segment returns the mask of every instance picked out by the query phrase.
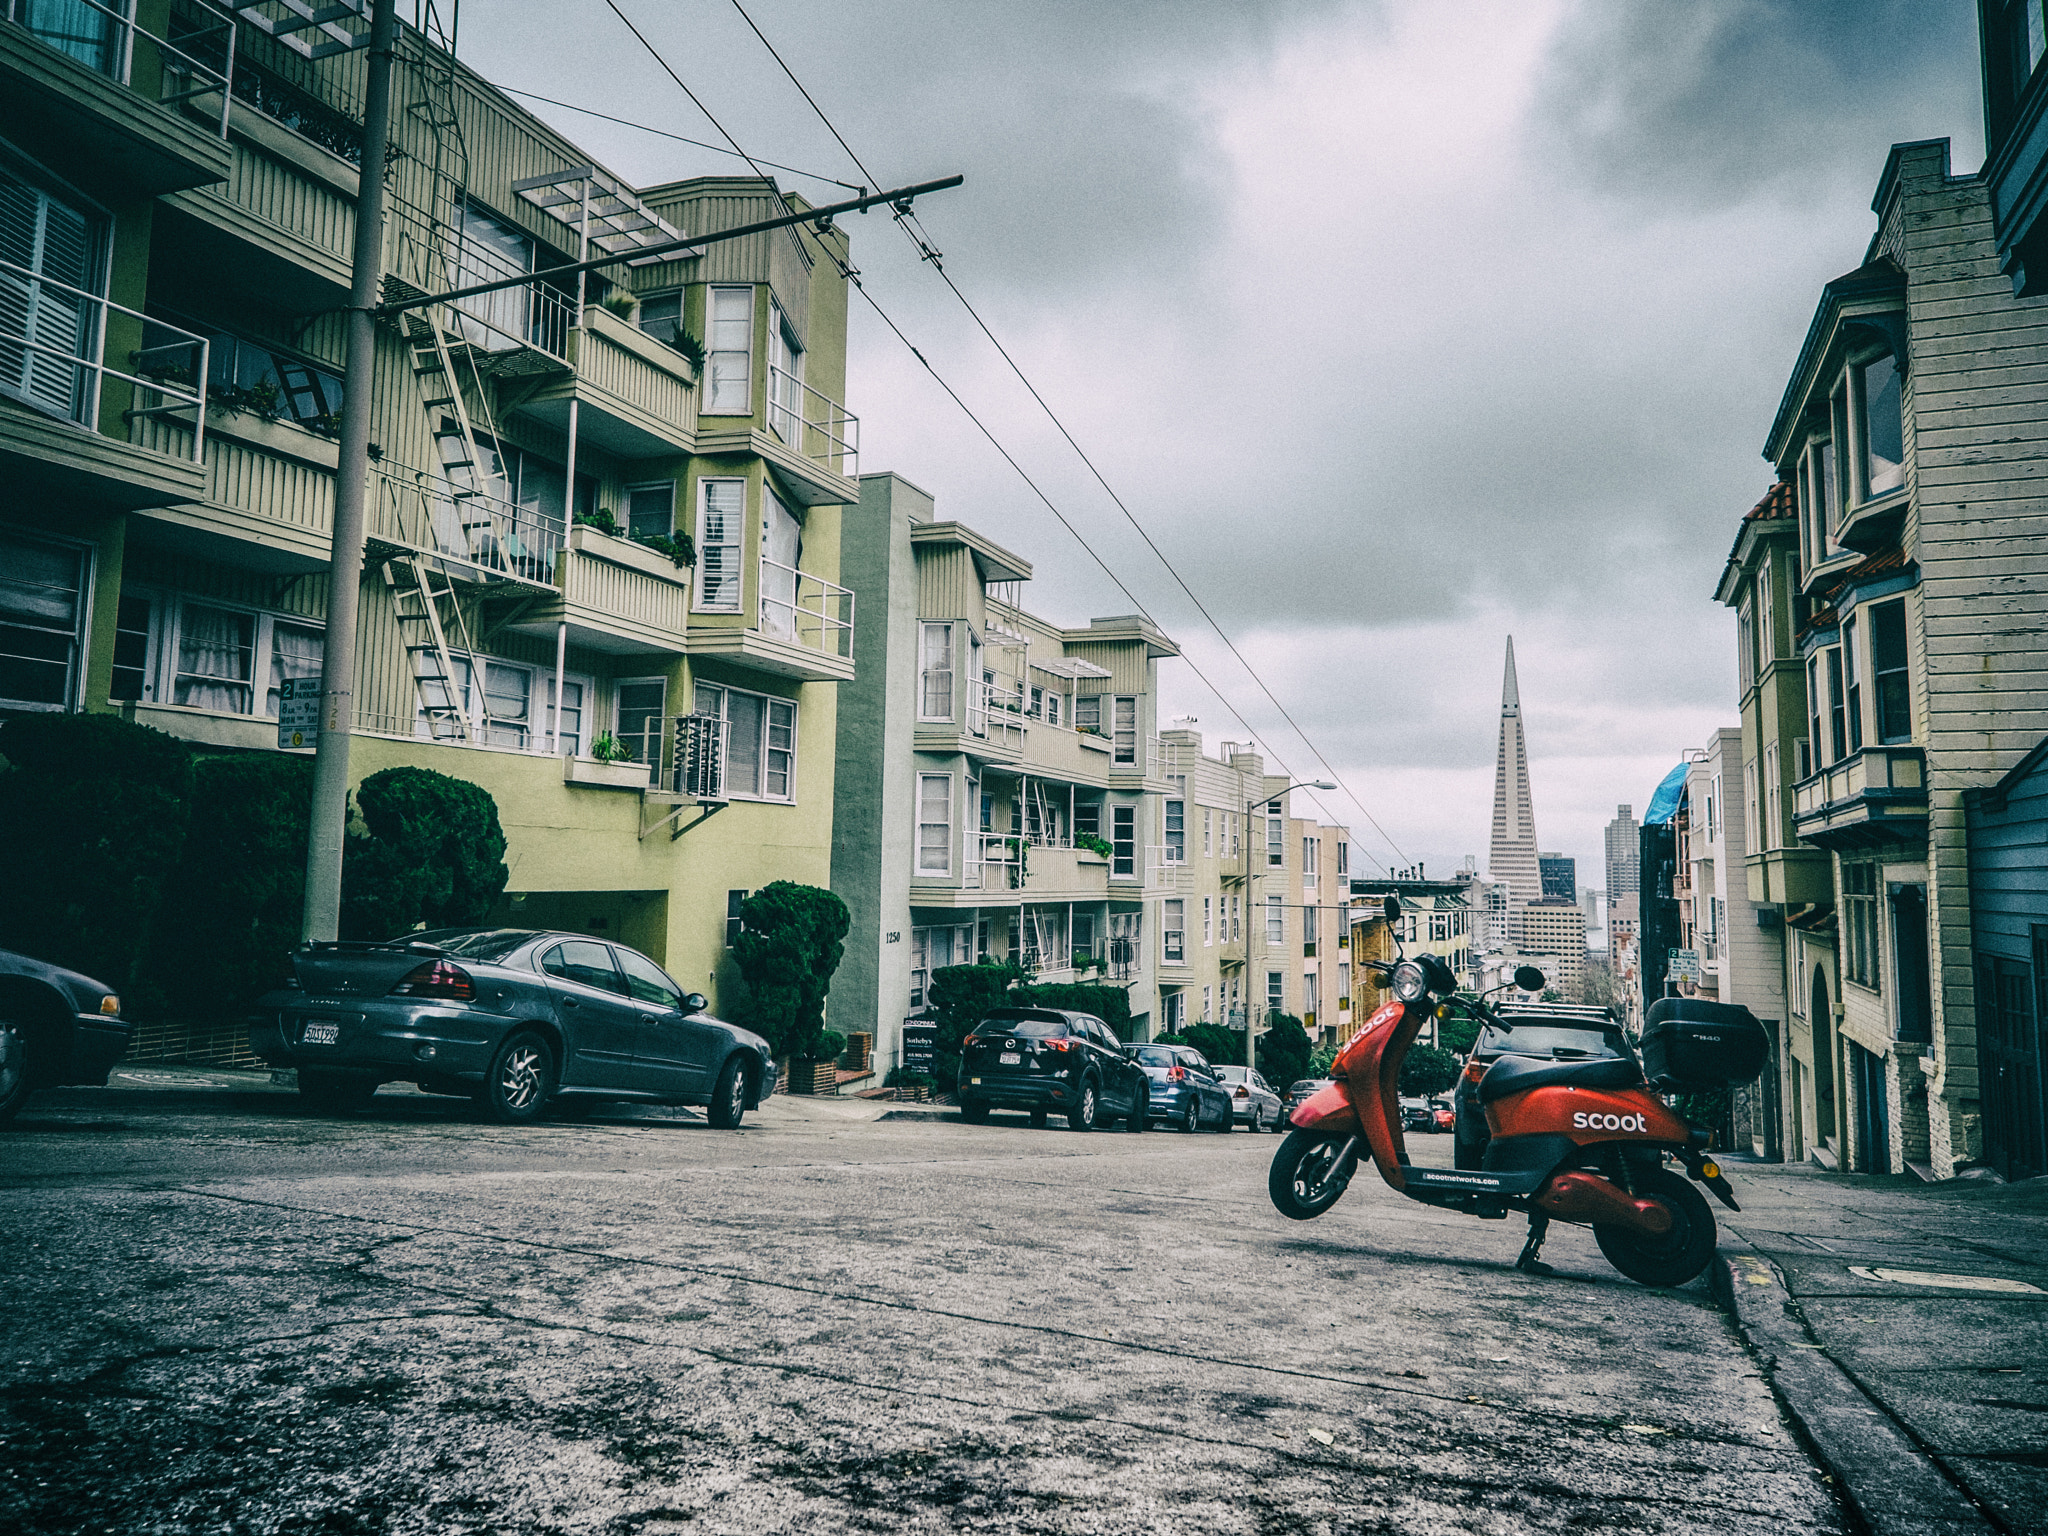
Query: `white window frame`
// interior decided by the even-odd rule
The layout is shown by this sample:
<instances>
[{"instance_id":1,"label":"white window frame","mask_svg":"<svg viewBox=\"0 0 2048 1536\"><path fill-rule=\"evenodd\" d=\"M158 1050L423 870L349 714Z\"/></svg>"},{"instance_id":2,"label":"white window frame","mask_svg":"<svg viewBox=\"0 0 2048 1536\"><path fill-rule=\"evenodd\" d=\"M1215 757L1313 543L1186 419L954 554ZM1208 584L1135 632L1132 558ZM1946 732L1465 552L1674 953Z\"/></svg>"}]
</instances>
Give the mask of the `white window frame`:
<instances>
[{"instance_id":1,"label":"white window frame","mask_svg":"<svg viewBox=\"0 0 2048 1536\"><path fill-rule=\"evenodd\" d=\"M1282 894L1268 894L1265 900L1265 943L1269 946L1283 946L1285 942L1285 899Z\"/></svg>"},{"instance_id":2,"label":"white window frame","mask_svg":"<svg viewBox=\"0 0 2048 1536\"><path fill-rule=\"evenodd\" d=\"M1214 947L1214 897L1206 895L1202 899L1202 911L1203 943L1204 947Z\"/></svg>"},{"instance_id":3,"label":"white window frame","mask_svg":"<svg viewBox=\"0 0 2048 1536\"><path fill-rule=\"evenodd\" d=\"M636 757L636 761L651 761L658 770L667 714L669 679L665 676L620 677L612 680L610 708L608 712L610 734L623 746L628 740L621 732L621 697L624 689L630 686L659 685L662 690L662 701L655 714L651 757ZM642 740L637 733L634 740ZM586 720L589 712L586 702Z\"/></svg>"},{"instance_id":4,"label":"white window frame","mask_svg":"<svg viewBox=\"0 0 2048 1536\"><path fill-rule=\"evenodd\" d=\"M1313 836L1303 836L1303 858L1302 873L1305 884L1317 878L1319 865L1318 854L1318 839Z\"/></svg>"},{"instance_id":5,"label":"white window frame","mask_svg":"<svg viewBox=\"0 0 2048 1536\"><path fill-rule=\"evenodd\" d=\"M275 662L275 631L278 623L323 635L325 626L321 620L183 592L130 587L121 595L150 602L150 635L141 702L259 720L276 718L269 706L270 679ZM246 680L251 706L245 710L223 710L201 705L175 705L175 699L186 606L190 605L253 617L250 679Z\"/></svg>"},{"instance_id":6,"label":"white window frame","mask_svg":"<svg viewBox=\"0 0 2048 1536\"><path fill-rule=\"evenodd\" d=\"M1214 833L1214 824L1215 814L1212 808L1204 807L1202 811L1203 823L1203 854L1205 858L1213 857L1215 848Z\"/></svg>"},{"instance_id":7,"label":"white window frame","mask_svg":"<svg viewBox=\"0 0 2048 1536\"><path fill-rule=\"evenodd\" d=\"M692 606L694 612L736 614L744 612L747 480L743 477L702 477L697 483L697 510L695 543L697 563ZM713 540L708 533L709 520L714 514L711 505L712 487L738 487L738 508L731 510L720 508L715 515L725 518L724 536ZM729 575L726 555L729 549Z\"/></svg>"},{"instance_id":8,"label":"white window frame","mask_svg":"<svg viewBox=\"0 0 2048 1536\"><path fill-rule=\"evenodd\" d=\"M9 711L54 713L75 710L82 696L87 665L87 647L92 618L93 592L97 561L92 548L81 541L39 536L9 528L0 532L5 541L55 550L72 563L77 575L72 595L72 623L69 629L62 697L58 702L11 700L4 701ZM152 644L148 660L155 661L158 608L152 607L150 623ZM145 673L144 686L146 694L152 687L152 674ZM42 630L46 634L60 633L54 626ZM8 573L18 580L19 570Z\"/></svg>"},{"instance_id":9,"label":"white window frame","mask_svg":"<svg viewBox=\"0 0 2048 1536\"><path fill-rule=\"evenodd\" d=\"M754 415L752 368L756 301L752 284L708 284L705 299L705 366L699 416L750 416ZM731 298L745 294L744 345L731 345L738 334L729 328L739 324L737 315L721 317L718 312L721 295ZM731 397L741 397L737 404Z\"/></svg>"},{"instance_id":10,"label":"white window frame","mask_svg":"<svg viewBox=\"0 0 2048 1536\"><path fill-rule=\"evenodd\" d=\"M1168 864L1182 864L1186 862L1186 833L1185 800L1170 797L1164 801L1162 828L1163 861Z\"/></svg>"},{"instance_id":11,"label":"white window frame","mask_svg":"<svg viewBox=\"0 0 2048 1536\"><path fill-rule=\"evenodd\" d=\"M955 718L956 670L954 663L955 649L954 626L948 622L925 622L921 624L917 718L921 721L950 722ZM935 712L931 708L934 681L940 672L945 675L944 712ZM943 647L943 661L936 658L935 653Z\"/></svg>"},{"instance_id":12,"label":"white window frame","mask_svg":"<svg viewBox=\"0 0 2048 1536\"><path fill-rule=\"evenodd\" d=\"M953 851L956 834L953 812L953 778L951 774L917 774L917 792L914 810L914 868L918 875L950 878L954 869ZM925 832L927 828L938 828L943 834L943 858L937 865L928 860ZM929 807L936 814L928 814L928 786L943 785L940 803Z\"/></svg>"},{"instance_id":13,"label":"white window frame","mask_svg":"<svg viewBox=\"0 0 2048 1536\"><path fill-rule=\"evenodd\" d=\"M702 680L695 682L693 704L696 713L713 714L727 722L723 788L726 799L775 804L796 804L800 711L795 700ZM729 700L734 693L763 700L759 768L759 788L750 790L740 786L737 779ZM771 755L779 751L786 756L787 794L779 795L766 790L771 774ZM788 746L779 750L772 745L778 708L787 711ZM708 692L719 694L716 710L705 709L703 695Z\"/></svg>"},{"instance_id":14,"label":"white window frame","mask_svg":"<svg viewBox=\"0 0 2048 1536\"><path fill-rule=\"evenodd\" d=\"M1113 696L1111 718L1112 761L1118 765L1142 765L1138 742L1139 714L1137 696Z\"/></svg>"},{"instance_id":15,"label":"white window frame","mask_svg":"<svg viewBox=\"0 0 2048 1536\"><path fill-rule=\"evenodd\" d=\"M1286 842L1285 831L1285 816L1271 808L1279 802L1274 802L1269 806L1266 818L1266 867L1270 869L1283 868Z\"/></svg>"},{"instance_id":16,"label":"white window frame","mask_svg":"<svg viewBox=\"0 0 2048 1536\"><path fill-rule=\"evenodd\" d=\"M1185 922L1185 901L1182 897L1162 900L1161 937L1162 941L1161 960L1163 964L1182 965L1186 963Z\"/></svg>"}]
</instances>

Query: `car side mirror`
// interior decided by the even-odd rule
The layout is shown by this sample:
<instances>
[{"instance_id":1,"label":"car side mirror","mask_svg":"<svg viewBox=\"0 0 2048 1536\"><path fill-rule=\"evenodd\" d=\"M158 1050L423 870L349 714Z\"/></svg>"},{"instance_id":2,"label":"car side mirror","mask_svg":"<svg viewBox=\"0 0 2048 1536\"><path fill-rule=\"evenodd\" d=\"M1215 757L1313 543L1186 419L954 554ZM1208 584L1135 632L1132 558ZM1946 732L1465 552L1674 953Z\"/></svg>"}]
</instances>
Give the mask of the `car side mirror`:
<instances>
[{"instance_id":1,"label":"car side mirror","mask_svg":"<svg viewBox=\"0 0 2048 1536\"><path fill-rule=\"evenodd\" d=\"M1520 990L1527 992L1541 992L1547 984L1545 975L1540 969L1526 965L1517 967L1513 974L1514 985Z\"/></svg>"},{"instance_id":2,"label":"car side mirror","mask_svg":"<svg viewBox=\"0 0 2048 1536\"><path fill-rule=\"evenodd\" d=\"M708 1000L702 993L692 992L685 995L682 1005L684 1013L699 1013L705 1011L708 1007Z\"/></svg>"}]
</instances>

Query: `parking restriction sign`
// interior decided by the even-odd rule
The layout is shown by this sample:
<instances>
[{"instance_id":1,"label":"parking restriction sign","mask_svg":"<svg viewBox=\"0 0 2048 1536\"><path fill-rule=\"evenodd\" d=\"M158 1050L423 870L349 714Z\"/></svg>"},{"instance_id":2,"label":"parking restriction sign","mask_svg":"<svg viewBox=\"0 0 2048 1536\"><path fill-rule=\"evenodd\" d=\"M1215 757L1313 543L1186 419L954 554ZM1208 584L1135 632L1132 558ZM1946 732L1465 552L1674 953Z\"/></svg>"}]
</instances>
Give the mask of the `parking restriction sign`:
<instances>
[{"instance_id":1,"label":"parking restriction sign","mask_svg":"<svg viewBox=\"0 0 2048 1536\"><path fill-rule=\"evenodd\" d=\"M315 746L320 727L319 715L322 692L319 676L282 679L279 692L278 745L281 749L310 749Z\"/></svg>"}]
</instances>

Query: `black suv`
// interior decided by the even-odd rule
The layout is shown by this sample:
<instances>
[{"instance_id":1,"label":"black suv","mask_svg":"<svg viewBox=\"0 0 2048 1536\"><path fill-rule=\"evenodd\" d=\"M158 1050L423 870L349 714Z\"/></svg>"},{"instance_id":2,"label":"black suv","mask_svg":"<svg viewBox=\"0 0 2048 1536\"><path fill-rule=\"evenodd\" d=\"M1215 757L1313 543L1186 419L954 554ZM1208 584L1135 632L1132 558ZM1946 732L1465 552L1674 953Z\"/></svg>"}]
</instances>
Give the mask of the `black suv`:
<instances>
[{"instance_id":1,"label":"black suv","mask_svg":"<svg viewBox=\"0 0 2048 1536\"><path fill-rule=\"evenodd\" d=\"M1497 1021L1484 1022L1458 1079L1454 1095L1455 1130L1454 1159L1456 1169L1480 1169L1490 1134L1478 1093L1479 1080L1494 1061L1505 1055L1557 1061L1636 1059L1621 1023L1605 1008L1570 1004L1508 1003L1493 1010Z\"/></svg>"},{"instance_id":2,"label":"black suv","mask_svg":"<svg viewBox=\"0 0 2048 1536\"><path fill-rule=\"evenodd\" d=\"M1102 1020L1089 1014L1045 1008L1002 1009L988 1015L964 1041L957 1092L962 1119L975 1124L986 1122L993 1108L1027 1110L1034 1125L1043 1125L1051 1112L1064 1113L1072 1130L1092 1130L1100 1120L1122 1119L1130 1131L1145 1129L1149 1080Z\"/></svg>"}]
</instances>

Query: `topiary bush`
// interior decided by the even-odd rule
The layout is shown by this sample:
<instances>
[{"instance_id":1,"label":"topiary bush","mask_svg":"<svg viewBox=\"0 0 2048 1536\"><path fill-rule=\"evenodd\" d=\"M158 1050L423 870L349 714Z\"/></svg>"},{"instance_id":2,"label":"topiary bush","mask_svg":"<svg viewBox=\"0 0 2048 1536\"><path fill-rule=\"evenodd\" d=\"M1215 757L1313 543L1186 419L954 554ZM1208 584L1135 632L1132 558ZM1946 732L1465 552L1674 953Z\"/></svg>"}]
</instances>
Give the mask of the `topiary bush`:
<instances>
[{"instance_id":1,"label":"topiary bush","mask_svg":"<svg viewBox=\"0 0 2048 1536\"><path fill-rule=\"evenodd\" d=\"M364 830L351 828L345 848L340 933L344 939L379 940L397 936L418 927L470 926L484 921L507 885L506 844L494 799L480 786L420 767L396 767L371 775L357 788L354 799Z\"/></svg>"},{"instance_id":2,"label":"topiary bush","mask_svg":"<svg viewBox=\"0 0 2048 1536\"><path fill-rule=\"evenodd\" d=\"M1007 961L937 968L932 973L927 993L929 1011L936 1021L932 1076L948 1092L958 1082L962 1041L989 1011L1007 1005L1011 988L1024 977L1023 969Z\"/></svg>"},{"instance_id":3,"label":"topiary bush","mask_svg":"<svg viewBox=\"0 0 2048 1536\"><path fill-rule=\"evenodd\" d=\"M193 771L189 749L168 734L105 714L34 714L14 717L0 727L0 848L5 848L10 876L0 883L0 945L86 974L117 990L130 991L149 946L150 928L185 840Z\"/></svg>"},{"instance_id":4,"label":"topiary bush","mask_svg":"<svg viewBox=\"0 0 2048 1536\"><path fill-rule=\"evenodd\" d=\"M1256 1047L1257 1068L1269 1084L1282 1090L1306 1073L1314 1048L1301 1020L1293 1015L1277 1013L1270 1016L1269 1029L1259 1038Z\"/></svg>"},{"instance_id":5,"label":"topiary bush","mask_svg":"<svg viewBox=\"0 0 2048 1536\"><path fill-rule=\"evenodd\" d=\"M816 1059L824 1033L824 1008L831 978L841 960L851 920L843 900L827 889L779 880L752 892L740 906L741 927L733 945L735 961L749 990L744 1023L767 1040L778 1058Z\"/></svg>"},{"instance_id":6,"label":"topiary bush","mask_svg":"<svg viewBox=\"0 0 2048 1536\"><path fill-rule=\"evenodd\" d=\"M1213 1065L1244 1065L1246 1058L1245 1032L1209 1022L1199 1022L1183 1027L1182 1035L1187 1045L1197 1050Z\"/></svg>"},{"instance_id":7,"label":"topiary bush","mask_svg":"<svg viewBox=\"0 0 2048 1536\"><path fill-rule=\"evenodd\" d=\"M155 928L147 974L174 1014L195 1019L233 1018L250 999L285 981L290 952L300 936L312 781L312 761L290 755L238 755L201 758L195 763L190 823L181 858L166 884L164 904Z\"/></svg>"}]
</instances>

